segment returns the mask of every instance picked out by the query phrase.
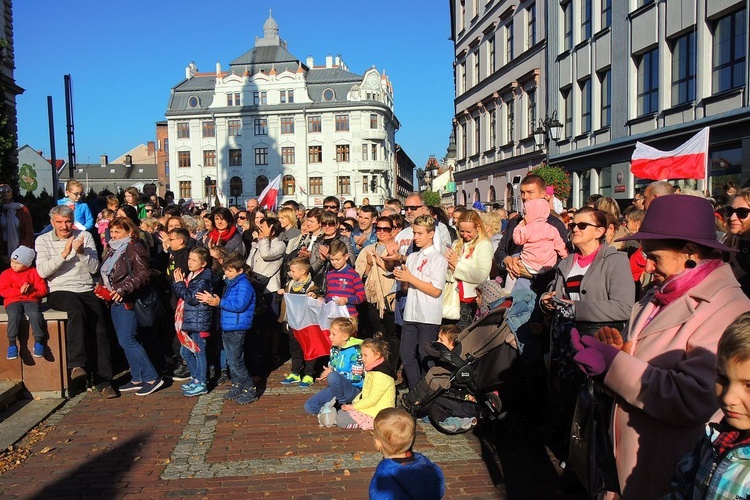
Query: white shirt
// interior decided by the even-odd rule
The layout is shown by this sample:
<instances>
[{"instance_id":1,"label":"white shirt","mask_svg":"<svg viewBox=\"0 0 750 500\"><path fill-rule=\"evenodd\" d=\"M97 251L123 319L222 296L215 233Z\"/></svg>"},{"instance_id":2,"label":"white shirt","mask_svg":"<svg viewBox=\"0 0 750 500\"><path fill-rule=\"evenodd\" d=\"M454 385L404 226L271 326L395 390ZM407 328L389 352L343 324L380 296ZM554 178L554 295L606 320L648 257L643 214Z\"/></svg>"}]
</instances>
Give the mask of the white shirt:
<instances>
[{"instance_id":1,"label":"white shirt","mask_svg":"<svg viewBox=\"0 0 750 500\"><path fill-rule=\"evenodd\" d=\"M440 250L441 254L445 252L445 249L450 247L452 242L451 241L450 234L447 228L444 224L437 224L435 230L433 240L433 246ZM402 229L395 238L396 241L399 245L399 253L402 255L406 255L412 243L413 237L413 229L411 225L409 227Z\"/></svg>"},{"instance_id":2,"label":"white shirt","mask_svg":"<svg viewBox=\"0 0 750 500\"><path fill-rule=\"evenodd\" d=\"M442 291L439 297L433 297L419 290L411 284L409 285L403 317L405 321L429 324L441 324L442 318L442 294L445 284L448 265L447 261L434 245L410 254L407 258L406 267L417 279L428 282Z\"/></svg>"}]
</instances>

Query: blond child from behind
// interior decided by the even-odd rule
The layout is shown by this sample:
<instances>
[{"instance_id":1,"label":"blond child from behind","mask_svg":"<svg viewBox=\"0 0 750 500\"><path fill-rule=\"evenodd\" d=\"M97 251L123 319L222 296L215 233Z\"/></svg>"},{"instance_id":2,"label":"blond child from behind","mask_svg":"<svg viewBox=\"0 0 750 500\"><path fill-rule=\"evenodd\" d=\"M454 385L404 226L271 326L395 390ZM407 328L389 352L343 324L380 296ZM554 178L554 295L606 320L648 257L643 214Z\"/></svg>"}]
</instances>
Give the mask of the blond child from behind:
<instances>
[{"instance_id":1,"label":"blond child from behind","mask_svg":"<svg viewBox=\"0 0 750 500\"><path fill-rule=\"evenodd\" d=\"M382 409L394 407L395 403L396 391L395 382L396 374L388 362L389 350L388 344L380 332L376 332L374 337L366 340L362 343L361 352L365 373L362 391L351 403L342 405L336 417L336 425L341 428L360 428L364 430L372 430L374 419Z\"/></svg>"},{"instance_id":2,"label":"blond child from behind","mask_svg":"<svg viewBox=\"0 0 750 500\"><path fill-rule=\"evenodd\" d=\"M402 408L388 408L379 412L374 421L374 430L373 435L376 448L383 454L384 458L378 465L369 487L370 500L385 500L418 498L423 500L440 499L445 495L445 486L444 477L440 467L421 454L411 451L415 437L415 420Z\"/></svg>"},{"instance_id":3,"label":"blond child from behind","mask_svg":"<svg viewBox=\"0 0 750 500\"><path fill-rule=\"evenodd\" d=\"M715 387L718 403L724 418L718 423L707 423L705 432L692 452L688 453L678 464L671 483L671 493L663 498L684 499L750 499L750 313L744 313L728 326L718 343Z\"/></svg>"}]
</instances>

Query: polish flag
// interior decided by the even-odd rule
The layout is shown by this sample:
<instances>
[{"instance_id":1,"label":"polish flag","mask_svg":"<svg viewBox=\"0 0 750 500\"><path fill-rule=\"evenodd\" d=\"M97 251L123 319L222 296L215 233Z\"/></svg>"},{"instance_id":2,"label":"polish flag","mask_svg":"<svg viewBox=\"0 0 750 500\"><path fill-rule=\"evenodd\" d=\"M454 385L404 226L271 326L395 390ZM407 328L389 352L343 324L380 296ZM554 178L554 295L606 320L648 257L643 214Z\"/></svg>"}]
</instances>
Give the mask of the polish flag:
<instances>
[{"instance_id":1,"label":"polish flag","mask_svg":"<svg viewBox=\"0 0 750 500\"><path fill-rule=\"evenodd\" d=\"M285 293L284 298L286 309L286 318L290 329L302 348L304 361L310 361L330 354L331 344L329 337L331 320L337 317L349 317L347 306L340 306L333 302L324 303L316 299L303 294Z\"/></svg>"},{"instance_id":2,"label":"polish flag","mask_svg":"<svg viewBox=\"0 0 750 500\"><path fill-rule=\"evenodd\" d=\"M281 179L281 175L278 175L270 184L266 186L259 197L258 201L259 205L267 210L271 211L275 210L277 203L277 198Z\"/></svg>"},{"instance_id":3,"label":"polish flag","mask_svg":"<svg viewBox=\"0 0 750 500\"><path fill-rule=\"evenodd\" d=\"M709 135L709 127L705 127L689 140L674 150L668 151L662 151L636 141L635 150L631 159L631 171L637 178L654 180L673 179L705 179L707 170Z\"/></svg>"}]
</instances>

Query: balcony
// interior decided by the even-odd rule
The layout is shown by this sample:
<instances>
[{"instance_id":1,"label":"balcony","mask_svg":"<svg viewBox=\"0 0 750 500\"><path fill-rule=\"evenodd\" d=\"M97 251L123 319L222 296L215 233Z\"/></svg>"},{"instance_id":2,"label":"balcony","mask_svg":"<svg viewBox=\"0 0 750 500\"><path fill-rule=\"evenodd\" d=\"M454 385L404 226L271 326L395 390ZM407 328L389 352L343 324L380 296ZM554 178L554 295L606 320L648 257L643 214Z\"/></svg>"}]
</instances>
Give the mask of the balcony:
<instances>
[{"instance_id":1,"label":"balcony","mask_svg":"<svg viewBox=\"0 0 750 500\"><path fill-rule=\"evenodd\" d=\"M381 140L385 141L387 138L387 134L386 130L382 129L372 129L368 128L361 131L361 138L367 140Z\"/></svg>"}]
</instances>

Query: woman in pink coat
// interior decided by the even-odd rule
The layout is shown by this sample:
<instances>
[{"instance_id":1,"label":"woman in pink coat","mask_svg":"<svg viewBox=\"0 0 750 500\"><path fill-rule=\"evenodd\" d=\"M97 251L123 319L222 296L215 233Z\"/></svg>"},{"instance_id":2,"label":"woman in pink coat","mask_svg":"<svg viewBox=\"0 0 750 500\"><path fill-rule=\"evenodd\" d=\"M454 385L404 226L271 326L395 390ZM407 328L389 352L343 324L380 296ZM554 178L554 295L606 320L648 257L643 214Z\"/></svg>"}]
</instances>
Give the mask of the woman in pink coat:
<instances>
[{"instance_id":1,"label":"woman in pink coat","mask_svg":"<svg viewBox=\"0 0 750 500\"><path fill-rule=\"evenodd\" d=\"M612 432L619 481L623 499L645 499L660 498L669 492L669 481L676 464L692 447L701 434L704 425L718 410L714 389L714 369L717 344L722 332L740 314L750 310L750 301L743 293L728 264L723 263L721 251L732 251L716 240L713 210L708 200L686 195L670 195L655 198L651 204L639 232L622 240L640 240L647 260L646 269L661 283L650 290L634 308L623 336L613 329L601 329L595 337L583 337L575 360L584 372L600 380L615 396Z\"/></svg>"}]
</instances>

